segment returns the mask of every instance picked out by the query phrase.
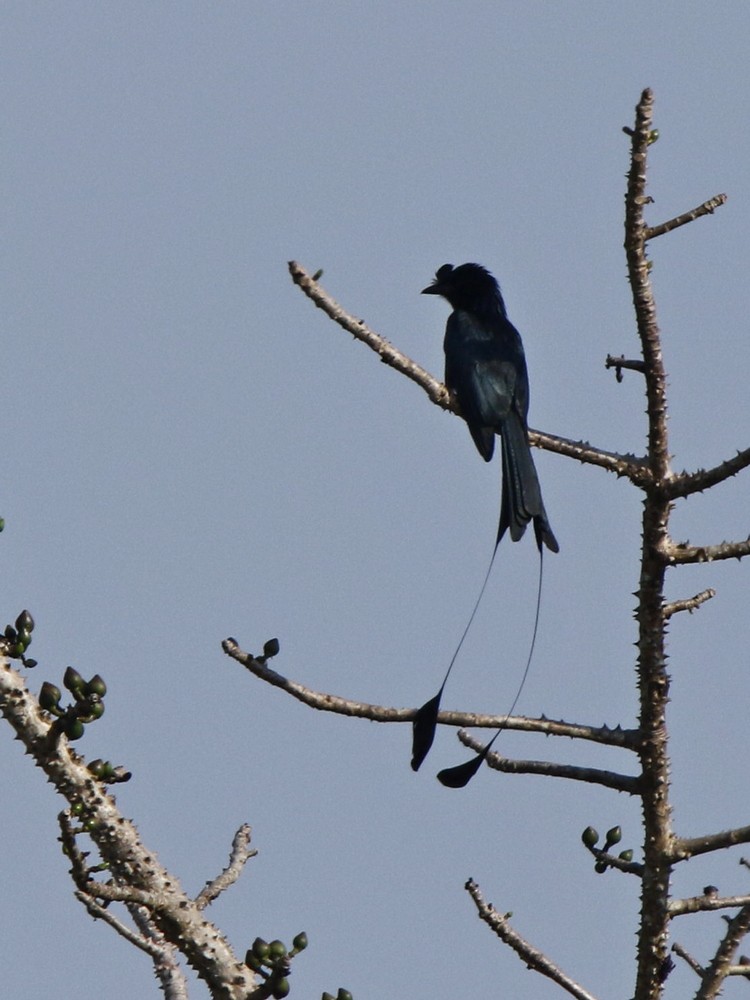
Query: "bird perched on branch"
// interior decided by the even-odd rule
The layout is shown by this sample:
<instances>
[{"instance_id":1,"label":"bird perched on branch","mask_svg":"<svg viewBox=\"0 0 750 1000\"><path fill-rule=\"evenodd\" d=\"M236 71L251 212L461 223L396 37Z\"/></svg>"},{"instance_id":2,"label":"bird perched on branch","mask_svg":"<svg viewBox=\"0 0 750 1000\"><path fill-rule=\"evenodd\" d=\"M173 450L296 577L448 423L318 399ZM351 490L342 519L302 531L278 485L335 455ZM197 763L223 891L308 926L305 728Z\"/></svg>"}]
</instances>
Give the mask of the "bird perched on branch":
<instances>
[{"instance_id":1,"label":"bird perched on branch","mask_svg":"<svg viewBox=\"0 0 750 1000\"><path fill-rule=\"evenodd\" d=\"M445 384L456 396L476 447L486 462L493 457L496 432L500 434L502 458L502 501L496 547L508 529L514 542L522 538L529 521L533 521L537 545L541 552L542 543L555 553L559 547L548 520L528 439L527 418L529 403L529 384L521 336L509 320L497 280L483 267L472 262L455 267L447 263L438 269L434 282L422 293L443 296L454 309L447 321L444 343L445 359Z\"/></svg>"},{"instance_id":2,"label":"bird perched on branch","mask_svg":"<svg viewBox=\"0 0 750 1000\"><path fill-rule=\"evenodd\" d=\"M500 289L494 277L484 267L472 262L455 267L448 263L439 268L432 284L422 293L443 296L454 309L447 321L444 341L446 386L455 394L477 449L487 463L493 457L496 433L501 436L502 488L499 524L492 555L480 592L437 694L416 711L413 726L411 769L418 770L427 755L434 740L441 700L455 661L472 624L488 582L500 541L508 530L513 541L518 541L532 521L539 553L539 581L532 638L525 669L507 719L520 697L532 660L539 619L542 584L543 546L556 553L560 549L547 517L528 439L529 384L521 336L508 318ZM491 740L469 763L440 771L438 780L451 787L462 787L474 776L504 724Z\"/></svg>"}]
</instances>

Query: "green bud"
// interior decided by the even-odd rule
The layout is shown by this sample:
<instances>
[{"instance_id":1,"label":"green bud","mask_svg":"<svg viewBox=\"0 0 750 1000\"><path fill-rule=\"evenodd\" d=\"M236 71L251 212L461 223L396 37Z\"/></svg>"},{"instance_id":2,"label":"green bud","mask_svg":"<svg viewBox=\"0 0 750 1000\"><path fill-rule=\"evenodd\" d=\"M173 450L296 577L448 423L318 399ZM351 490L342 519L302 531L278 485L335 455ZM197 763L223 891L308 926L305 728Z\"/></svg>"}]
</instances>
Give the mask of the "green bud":
<instances>
[{"instance_id":1,"label":"green bud","mask_svg":"<svg viewBox=\"0 0 750 1000\"><path fill-rule=\"evenodd\" d=\"M321 1000L335 1000L335 999L330 993L326 992L325 991L322 995Z\"/></svg>"},{"instance_id":2,"label":"green bud","mask_svg":"<svg viewBox=\"0 0 750 1000\"><path fill-rule=\"evenodd\" d=\"M293 938L293 946L296 951L300 952L306 949L308 945L308 938L306 932L300 932Z\"/></svg>"},{"instance_id":3,"label":"green bud","mask_svg":"<svg viewBox=\"0 0 750 1000\"><path fill-rule=\"evenodd\" d=\"M19 631L23 631L32 632L35 626L34 619L28 610L23 610L17 618L15 623L16 627Z\"/></svg>"},{"instance_id":4,"label":"green bud","mask_svg":"<svg viewBox=\"0 0 750 1000\"><path fill-rule=\"evenodd\" d=\"M256 972L260 971L262 964L259 958L257 958L252 949L248 949L245 958L245 963L251 970Z\"/></svg>"},{"instance_id":5,"label":"green bud","mask_svg":"<svg viewBox=\"0 0 750 1000\"><path fill-rule=\"evenodd\" d=\"M275 656L279 653L280 647L279 640L276 638L272 638L265 643L263 649L263 656L266 658L271 658Z\"/></svg>"},{"instance_id":6,"label":"green bud","mask_svg":"<svg viewBox=\"0 0 750 1000\"><path fill-rule=\"evenodd\" d=\"M581 839L585 846L592 848L596 845L599 839L599 835L595 828L589 826L582 832Z\"/></svg>"},{"instance_id":7,"label":"green bud","mask_svg":"<svg viewBox=\"0 0 750 1000\"><path fill-rule=\"evenodd\" d=\"M272 997L276 1000L287 997L290 991L290 986L288 978L282 978L277 981L273 990Z\"/></svg>"},{"instance_id":8,"label":"green bud","mask_svg":"<svg viewBox=\"0 0 750 1000\"><path fill-rule=\"evenodd\" d=\"M5 638L12 641L16 638L17 634L16 630L12 625L8 624L5 628L4 633Z\"/></svg>"},{"instance_id":9,"label":"green bud","mask_svg":"<svg viewBox=\"0 0 750 1000\"><path fill-rule=\"evenodd\" d=\"M619 843L622 838L622 831L620 826L615 826L607 830L604 850L607 851L610 847Z\"/></svg>"},{"instance_id":10,"label":"green bud","mask_svg":"<svg viewBox=\"0 0 750 1000\"><path fill-rule=\"evenodd\" d=\"M323 269L319 269L315 271L315 272L312 276L312 280L315 282L319 281L322 276L324 272Z\"/></svg>"},{"instance_id":11,"label":"green bud","mask_svg":"<svg viewBox=\"0 0 750 1000\"><path fill-rule=\"evenodd\" d=\"M77 697L83 693L85 683L81 675L72 667L68 666L64 674L63 681L64 685L73 695Z\"/></svg>"},{"instance_id":12,"label":"green bud","mask_svg":"<svg viewBox=\"0 0 750 1000\"><path fill-rule=\"evenodd\" d=\"M628 849L623 851L618 855L619 859L623 861L628 863L632 861L634 853L632 849Z\"/></svg>"},{"instance_id":13,"label":"green bud","mask_svg":"<svg viewBox=\"0 0 750 1000\"><path fill-rule=\"evenodd\" d=\"M74 718L67 721L63 730L69 741L74 741L79 739L83 736L84 730L84 725L79 718Z\"/></svg>"},{"instance_id":14,"label":"green bud","mask_svg":"<svg viewBox=\"0 0 750 1000\"><path fill-rule=\"evenodd\" d=\"M658 141L659 135L659 129L654 129L649 132L648 137L648 144L652 144Z\"/></svg>"},{"instance_id":15,"label":"green bud","mask_svg":"<svg viewBox=\"0 0 750 1000\"><path fill-rule=\"evenodd\" d=\"M39 697L39 704L44 710L52 712L59 710L59 703L61 696L61 690L54 685L48 682L44 682L40 690Z\"/></svg>"},{"instance_id":16,"label":"green bud","mask_svg":"<svg viewBox=\"0 0 750 1000\"><path fill-rule=\"evenodd\" d=\"M267 958L269 954L269 945L265 940L257 936L252 945L252 951L258 959L263 960Z\"/></svg>"},{"instance_id":17,"label":"green bud","mask_svg":"<svg viewBox=\"0 0 750 1000\"><path fill-rule=\"evenodd\" d=\"M77 817L81 815L84 811L84 807L82 802L79 801L74 803L70 806L70 810L71 814Z\"/></svg>"},{"instance_id":18,"label":"green bud","mask_svg":"<svg viewBox=\"0 0 750 1000\"><path fill-rule=\"evenodd\" d=\"M2 532L3 531L5 526L5 522L4 518L0 517L0 532Z\"/></svg>"},{"instance_id":19,"label":"green bud","mask_svg":"<svg viewBox=\"0 0 750 1000\"><path fill-rule=\"evenodd\" d=\"M96 720L102 717L106 708L102 701L96 701L91 703L89 711L86 717L87 719Z\"/></svg>"},{"instance_id":20,"label":"green bud","mask_svg":"<svg viewBox=\"0 0 750 1000\"><path fill-rule=\"evenodd\" d=\"M287 953L287 949L283 942L275 938L269 945L269 957L274 960L284 957Z\"/></svg>"},{"instance_id":21,"label":"green bud","mask_svg":"<svg viewBox=\"0 0 750 1000\"><path fill-rule=\"evenodd\" d=\"M337 993L336 1000L353 1000L352 995L349 991L342 988L340 988Z\"/></svg>"},{"instance_id":22,"label":"green bud","mask_svg":"<svg viewBox=\"0 0 750 1000\"><path fill-rule=\"evenodd\" d=\"M27 658L24 662L27 668L31 669L37 666L38 661L32 658Z\"/></svg>"},{"instance_id":23,"label":"green bud","mask_svg":"<svg viewBox=\"0 0 750 1000\"><path fill-rule=\"evenodd\" d=\"M85 689L87 694L95 694L103 698L107 691L107 687L104 681L99 674L95 674L87 684Z\"/></svg>"},{"instance_id":24,"label":"green bud","mask_svg":"<svg viewBox=\"0 0 750 1000\"><path fill-rule=\"evenodd\" d=\"M594 867L595 872L600 874L605 872L608 866L607 866L606 862L601 861L597 861Z\"/></svg>"}]
</instances>

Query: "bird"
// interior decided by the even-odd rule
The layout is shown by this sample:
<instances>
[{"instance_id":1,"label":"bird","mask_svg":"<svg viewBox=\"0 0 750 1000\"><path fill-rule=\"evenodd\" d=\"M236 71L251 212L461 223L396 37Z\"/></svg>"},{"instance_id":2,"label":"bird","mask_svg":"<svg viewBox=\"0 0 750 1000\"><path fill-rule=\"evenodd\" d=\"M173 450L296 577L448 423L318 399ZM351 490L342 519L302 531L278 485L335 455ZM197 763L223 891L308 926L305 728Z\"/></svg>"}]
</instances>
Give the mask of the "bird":
<instances>
[{"instance_id":1,"label":"bird","mask_svg":"<svg viewBox=\"0 0 750 1000\"><path fill-rule=\"evenodd\" d=\"M498 283L487 269L477 263L466 263L455 267L448 263L438 268L434 281L421 293L443 296L454 309L447 321L444 342L446 387L455 395L478 452L487 463L493 458L496 433L501 437L502 471L501 511L495 547L508 530L513 541L518 541L532 520L539 552L543 544L554 553L560 549L548 520L528 438L529 381L521 336L509 319Z\"/></svg>"},{"instance_id":2,"label":"bird","mask_svg":"<svg viewBox=\"0 0 750 1000\"><path fill-rule=\"evenodd\" d=\"M522 679L506 721L521 695L531 664L539 620L542 584L543 546L557 554L560 548L548 520L528 439L529 380L521 336L509 319L498 282L486 268L474 262L455 266L447 263L439 268L432 283L421 292L444 297L453 309L447 320L444 342L445 364L445 384L457 400L477 450L486 462L492 461L496 435L500 434L502 463L501 508L498 529L489 565L479 595L436 695L414 712L411 768L417 772L429 752L434 739L442 696L456 659L471 626L488 582L499 545L508 530L513 542L521 539L532 521L540 560L539 582L532 638ZM502 729L504 722L490 742L469 763L440 771L438 779L448 787L462 787L475 774Z\"/></svg>"}]
</instances>

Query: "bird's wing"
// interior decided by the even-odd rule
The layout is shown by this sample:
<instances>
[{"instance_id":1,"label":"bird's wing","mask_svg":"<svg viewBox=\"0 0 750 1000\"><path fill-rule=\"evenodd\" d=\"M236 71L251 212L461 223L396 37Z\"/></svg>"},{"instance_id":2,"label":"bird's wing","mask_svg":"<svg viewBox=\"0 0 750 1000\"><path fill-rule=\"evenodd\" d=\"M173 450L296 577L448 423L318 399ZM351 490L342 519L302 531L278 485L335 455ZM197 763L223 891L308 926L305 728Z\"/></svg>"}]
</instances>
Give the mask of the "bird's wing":
<instances>
[{"instance_id":1,"label":"bird's wing","mask_svg":"<svg viewBox=\"0 0 750 1000\"><path fill-rule=\"evenodd\" d=\"M467 372L471 398L476 419L484 425L498 430L506 418L513 404L516 388L517 374L515 365L511 362L493 358L484 358L476 361Z\"/></svg>"}]
</instances>

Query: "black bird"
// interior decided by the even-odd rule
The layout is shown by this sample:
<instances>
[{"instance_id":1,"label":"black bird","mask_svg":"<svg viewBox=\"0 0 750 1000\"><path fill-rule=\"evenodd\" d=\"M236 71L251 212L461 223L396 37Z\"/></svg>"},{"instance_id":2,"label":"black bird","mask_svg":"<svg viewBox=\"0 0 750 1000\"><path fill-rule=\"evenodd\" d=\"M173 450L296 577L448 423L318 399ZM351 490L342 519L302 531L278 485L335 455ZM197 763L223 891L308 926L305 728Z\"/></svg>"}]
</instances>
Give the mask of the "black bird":
<instances>
[{"instance_id":1,"label":"black bird","mask_svg":"<svg viewBox=\"0 0 750 1000\"><path fill-rule=\"evenodd\" d=\"M502 466L502 503L496 546L509 528L512 541L520 540L532 519L539 551L544 543L552 552L559 552L559 547L548 520L528 440L527 419L529 404L529 382L521 337L509 319L497 281L483 266L467 263L457 267L447 264L440 267L432 284L423 290L424 294L442 295L454 309L448 319L444 341L446 386L455 393L475 444L485 461L489 462L493 455L496 432L501 436Z\"/></svg>"},{"instance_id":2,"label":"black bird","mask_svg":"<svg viewBox=\"0 0 750 1000\"><path fill-rule=\"evenodd\" d=\"M434 281L423 293L443 296L454 309L447 321L444 343L445 359L445 384L456 396L476 447L487 463L493 457L496 432L501 436L502 470L502 494L499 524L493 552L481 590L437 694L418 710L413 721L412 770L418 770L430 750L434 738L442 695L454 664L477 611L490 576L499 543L508 529L513 541L519 540L532 520L540 559L540 574L532 639L526 666L509 715L515 707L529 671L537 632L541 597L543 544L554 553L560 550L548 520L528 440L527 416L529 405L528 377L521 336L508 318L497 280L483 267L473 262L454 267L448 263L439 268ZM475 774L500 731L482 752L467 764L439 772L441 783L459 788Z\"/></svg>"}]
</instances>

